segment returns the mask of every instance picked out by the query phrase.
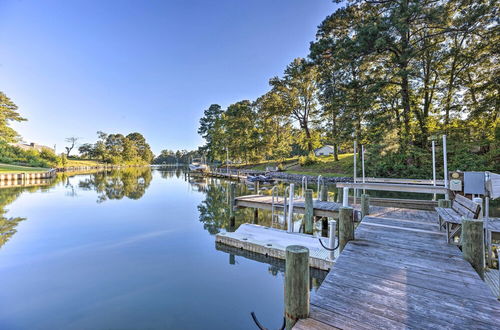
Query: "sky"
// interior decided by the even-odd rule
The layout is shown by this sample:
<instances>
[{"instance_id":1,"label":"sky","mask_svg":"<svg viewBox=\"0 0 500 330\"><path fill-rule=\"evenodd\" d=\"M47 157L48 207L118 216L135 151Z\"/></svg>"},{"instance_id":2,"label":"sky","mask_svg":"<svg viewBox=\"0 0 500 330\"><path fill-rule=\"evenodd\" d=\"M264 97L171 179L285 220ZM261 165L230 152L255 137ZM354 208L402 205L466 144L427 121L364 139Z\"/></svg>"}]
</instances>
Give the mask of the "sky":
<instances>
[{"instance_id":1,"label":"sky","mask_svg":"<svg viewBox=\"0 0 500 330\"><path fill-rule=\"evenodd\" d=\"M244 99L254 100L269 90L268 82L271 77L282 75L284 69L294 58L307 56L310 42L314 40L317 27L337 6L330 0L147 0L58 0L0 0L0 89L18 105L20 113L29 121L11 125L22 135L24 141L57 146L57 152L63 152L66 137L75 136L80 138L79 143L95 142L97 131L126 134L137 131L143 134L156 154L165 149L194 149L204 143L197 133L199 119L210 104L216 103L224 107Z\"/></svg>"}]
</instances>

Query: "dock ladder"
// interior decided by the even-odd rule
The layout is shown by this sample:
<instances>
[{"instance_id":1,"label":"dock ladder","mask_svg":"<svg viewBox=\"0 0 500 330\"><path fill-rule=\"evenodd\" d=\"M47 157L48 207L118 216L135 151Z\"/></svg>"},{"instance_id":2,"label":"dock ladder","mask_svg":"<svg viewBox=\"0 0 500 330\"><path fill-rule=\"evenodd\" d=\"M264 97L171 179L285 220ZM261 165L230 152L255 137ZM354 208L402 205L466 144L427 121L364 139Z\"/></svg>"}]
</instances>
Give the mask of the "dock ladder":
<instances>
[{"instance_id":1,"label":"dock ladder","mask_svg":"<svg viewBox=\"0 0 500 330\"><path fill-rule=\"evenodd\" d=\"M275 224L281 228L283 228L286 222L287 216L287 197L286 193L289 188L286 189L283 199L282 198L283 203L281 205L279 202L280 198L278 188L278 186L273 186L271 190L272 200L272 211L271 228L273 228Z\"/></svg>"}]
</instances>

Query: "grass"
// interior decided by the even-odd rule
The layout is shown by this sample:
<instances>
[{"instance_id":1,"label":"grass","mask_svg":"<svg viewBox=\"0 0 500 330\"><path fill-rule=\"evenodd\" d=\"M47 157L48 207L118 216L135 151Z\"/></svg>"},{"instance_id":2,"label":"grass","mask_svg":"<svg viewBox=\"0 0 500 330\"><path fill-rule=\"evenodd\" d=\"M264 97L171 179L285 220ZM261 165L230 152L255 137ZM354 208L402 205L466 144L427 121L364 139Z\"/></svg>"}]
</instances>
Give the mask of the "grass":
<instances>
[{"instance_id":1,"label":"grass","mask_svg":"<svg viewBox=\"0 0 500 330\"><path fill-rule=\"evenodd\" d=\"M92 160L80 160L68 159L66 164L65 167L73 167L90 166L94 166L103 165L100 162Z\"/></svg>"},{"instance_id":2,"label":"grass","mask_svg":"<svg viewBox=\"0 0 500 330\"><path fill-rule=\"evenodd\" d=\"M7 164L0 164L0 173L14 173L35 172L45 172L49 170L48 168L32 167L23 166Z\"/></svg>"},{"instance_id":3,"label":"grass","mask_svg":"<svg viewBox=\"0 0 500 330\"><path fill-rule=\"evenodd\" d=\"M306 175L318 176L318 175L334 177L348 176L352 176L353 160L353 153L347 154L339 154L339 161L334 161L333 156L325 156L317 157L317 163L311 165L303 166L297 166L290 169L286 171L288 173Z\"/></svg>"},{"instance_id":4,"label":"grass","mask_svg":"<svg viewBox=\"0 0 500 330\"><path fill-rule=\"evenodd\" d=\"M323 156L317 157L317 161L315 164L304 166L297 165L292 167L285 171L286 173L316 176L321 175L325 177L348 177L352 176L353 162L353 153L348 153L346 154L339 154L339 161L334 161L333 156ZM268 166L273 167L278 165L278 162L274 160L266 161L248 164L235 165L231 166L244 169L259 170L264 171ZM285 159L285 165L289 165L298 162L299 157L294 157Z\"/></svg>"}]
</instances>

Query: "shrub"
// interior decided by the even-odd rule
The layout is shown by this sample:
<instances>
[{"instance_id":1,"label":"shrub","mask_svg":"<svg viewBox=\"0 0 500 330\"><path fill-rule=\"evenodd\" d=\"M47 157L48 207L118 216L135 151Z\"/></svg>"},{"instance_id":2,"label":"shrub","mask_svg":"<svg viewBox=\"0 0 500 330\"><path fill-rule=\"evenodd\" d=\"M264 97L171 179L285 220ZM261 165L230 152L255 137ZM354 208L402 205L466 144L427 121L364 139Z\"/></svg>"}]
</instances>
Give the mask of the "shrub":
<instances>
[{"instance_id":1,"label":"shrub","mask_svg":"<svg viewBox=\"0 0 500 330\"><path fill-rule=\"evenodd\" d=\"M313 165L318 163L318 159L315 155L314 152L310 152L308 156L301 156L299 159L299 165L302 166L308 166Z\"/></svg>"}]
</instances>

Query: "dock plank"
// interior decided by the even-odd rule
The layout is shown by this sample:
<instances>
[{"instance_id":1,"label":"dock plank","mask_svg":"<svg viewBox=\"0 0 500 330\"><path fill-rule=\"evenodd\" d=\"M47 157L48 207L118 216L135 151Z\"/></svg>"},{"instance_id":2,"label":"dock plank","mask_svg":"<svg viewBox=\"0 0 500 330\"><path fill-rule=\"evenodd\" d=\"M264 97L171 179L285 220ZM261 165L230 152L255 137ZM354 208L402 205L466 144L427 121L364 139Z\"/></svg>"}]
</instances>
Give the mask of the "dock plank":
<instances>
[{"instance_id":1,"label":"dock plank","mask_svg":"<svg viewBox=\"0 0 500 330\"><path fill-rule=\"evenodd\" d=\"M316 325L327 325L334 329L372 328L395 329L420 328L460 328L489 329L498 328L500 324L500 303L468 262L464 260L461 252L456 246L447 244L436 224L437 218L432 211L424 214L411 211L404 215L404 210L393 208L393 212L378 209L369 216L364 218L356 230L354 241L349 242L311 301L311 312L309 318L317 322L299 321L297 329L314 329ZM499 275L490 271L486 275L490 281Z\"/></svg>"}]
</instances>

